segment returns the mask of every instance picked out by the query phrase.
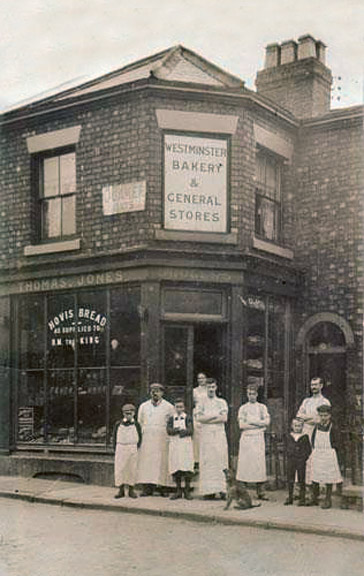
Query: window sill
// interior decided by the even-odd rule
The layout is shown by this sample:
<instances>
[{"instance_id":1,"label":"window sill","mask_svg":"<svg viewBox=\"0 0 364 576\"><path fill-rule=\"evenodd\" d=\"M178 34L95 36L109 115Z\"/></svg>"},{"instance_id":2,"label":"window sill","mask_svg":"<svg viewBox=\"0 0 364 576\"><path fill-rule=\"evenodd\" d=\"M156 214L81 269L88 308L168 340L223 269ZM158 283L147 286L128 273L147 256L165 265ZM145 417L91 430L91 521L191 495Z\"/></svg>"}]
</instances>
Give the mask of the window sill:
<instances>
[{"instance_id":1,"label":"window sill","mask_svg":"<svg viewBox=\"0 0 364 576\"><path fill-rule=\"evenodd\" d=\"M56 242L35 245L31 245L25 246L24 251L24 255L27 256L41 255L55 253L77 250L81 249L80 248L80 240L78 237L77 239L60 241Z\"/></svg>"},{"instance_id":2,"label":"window sill","mask_svg":"<svg viewBox=\"0 0 364 576\"><path fill-rule=\"evenodd\" d=\"M294 253L291 249L285 248L276 244L254 237L253 238L253 248L259 250L263 251L268 252L277 256L291 260L294 258Z\"/></svg>"},{"instance_id":3,"label":"window sill","mask_svg":"<svg viewBox=\"0 0 364 576\"><path fill-rule=\"evenodd\" d=\"M192 242L206 243L227 244L236 245L238 240L236 230L229 233L220 233L198 232L190 232L166 230L162 230L156 230L155 236L157 240L171 241Z\"/></svg>"}]
</instances>

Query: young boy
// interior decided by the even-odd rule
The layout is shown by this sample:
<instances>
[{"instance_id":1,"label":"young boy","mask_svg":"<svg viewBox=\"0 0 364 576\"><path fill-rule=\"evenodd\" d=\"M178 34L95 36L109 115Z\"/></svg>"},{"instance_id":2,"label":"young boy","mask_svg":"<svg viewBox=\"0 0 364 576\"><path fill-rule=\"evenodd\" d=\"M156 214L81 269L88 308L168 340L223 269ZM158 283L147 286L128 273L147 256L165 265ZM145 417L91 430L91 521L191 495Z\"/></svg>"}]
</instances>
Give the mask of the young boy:
<instances>
[{"instance_id":1,"label":"young boy","mask_svg":"<svg viewBox=\"0 0 364 576\"><path fill-rule=\"evenodd\" d=\"M320 489L320 484L326 484L326 491L325 500L321 507L325 509L331 508L332 504L332 485L342 483L342 477L340 471L338 460L338 454L340 447L340 438L337 430L333 425L331 421L331 406L325 405L320 405L317 409L320 418L320 422L315 427L313 431L311 440L312 448L312 480L313 490L312 505L318 505L318 501Z\"/></svg>"},{"instance_id":2,"label":"young boy","mask_svg":"<svg viewBox=\"0 0 364 576\"><path fill-rule=\"evenodd\" d=\"M172 476L176 484L176 492L171 497L172 500L182 498L182 479L185 483L184 496L188 501L192 499L190 492L190 483L194 468L194 461L192 437L193 431L192 420L186 413L183 399L179 398L174 401L175 413L168 419L167 426L167 432L170 437L169 452L169 472Z\"/></svg>"},{"instance_id":3,"label":"young boy","mask_svg":"<svg viewBox=\"0 0 364 576\"><path fill-rule=\"evenodd\" d=\"M257 386L253 384L248 384L247 389L247 394L248 402L241 406L238 413L238 421L241 432L236 480L244 482L256 484L257 496L259 500L267 500L263 491L263 485L266 479L265 442L264 433L270 422L270 417L267 409L264 404L257 402L258 392Z\"/></svg>"},{"instance_id":4,"label":"young boy","mask_svg":"<svg viewBox=\"0 0 364 576\"><path fill-rule=\"evenodd\" d=\"M288 497L285 502L285 505L293 505L293 497L295 477L297 472L297 476L299 487L299 499L298 506L305 506L305 485L306 463L308 458L311 453L311 446L309 436L303 432L303 421L296 418L292 419L291 431L287 438L286 450L287 460L287 471L288 493Z\"/></svg>"},{"instance_id":5,"label":"young boy","mask_svg":"<svg viewBox=\"0 0 364 576\"><path fill-rule=\"evenodd\" d=\"M116 422L114 429L114 447L115 455L114 466L115 486L120 487L114 498L121 498L125 496L125 486L129 487L129 498L137 498L134 488L136 474L137 458L137 451L141 444L142 435L140 426L135 417L135 406L132 404L125 404L122 408L122 419Z\"/></svg>"}]
</instances>

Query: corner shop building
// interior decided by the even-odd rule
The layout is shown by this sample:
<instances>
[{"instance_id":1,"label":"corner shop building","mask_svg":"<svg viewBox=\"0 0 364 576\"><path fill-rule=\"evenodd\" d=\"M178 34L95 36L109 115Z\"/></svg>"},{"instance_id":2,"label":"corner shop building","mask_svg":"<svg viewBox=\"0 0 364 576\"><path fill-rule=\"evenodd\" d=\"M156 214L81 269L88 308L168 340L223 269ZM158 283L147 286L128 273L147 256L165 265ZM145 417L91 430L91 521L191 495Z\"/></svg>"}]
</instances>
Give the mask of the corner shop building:
<instances>
[{"instance_id":1,"label":"corner shop building","mask_svg":"<svg viewBox=\"0 0 364 576\"><path fill-rule=\"evenodd\" d=\"M325 65L325 46L310 36L267 47L265 66L257 75L257 92L246 89L243 82L180 45L86 84L6 112L1 116L1 319L1 474L74 474L89 482L111 483L111 430L125 400L139 404L147 395L148 382L163 381L168 399L184 394L189 404L198 371L215 377L230 407L229 437L232 454L236 454L238 438L236 416L247 382L256 382L272 416L267 455L271 472L275 474L284 430L302 398L307 395L310 375L321 375L348 443L346 470L356 478L360 475L362 390L362 286L360 203L363 189L362 146L363 107L330 111L331 72Z\"/></svg>"}]
</instances>

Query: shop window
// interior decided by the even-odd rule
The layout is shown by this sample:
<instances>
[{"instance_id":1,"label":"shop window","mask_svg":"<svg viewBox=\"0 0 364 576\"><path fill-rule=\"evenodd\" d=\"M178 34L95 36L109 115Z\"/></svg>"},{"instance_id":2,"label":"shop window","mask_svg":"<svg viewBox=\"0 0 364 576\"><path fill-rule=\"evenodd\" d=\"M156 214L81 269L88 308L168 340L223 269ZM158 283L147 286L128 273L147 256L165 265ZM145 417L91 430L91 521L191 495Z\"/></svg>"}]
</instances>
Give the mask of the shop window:
<instances>
[{"instance_id":1,"label":"shop window","mask_svg":"<svg viewBox=\"0 0 364 576\"><path fill-rule=\"evenodd\" d=\"M140 323L138 311L140 304L140 289L126 287L109 290L84 291L32 296L20 298L18 306L19 325L18 334L20 352L15 414L17 442L22 444L75 445L105 445L110 442L113 423L120 417L122 402L131 401L137 404L140 400Z\"/></svg>"},{"instance_id":2,"label":"shop window","mask_svg":"<svg viewBox=\"0 0 364 576\"><path fill-rule=\"evenodd\" d=\"M258 148L256 156L256 174L255 181L256 185L255 198L255 234L259 237L266 240L277 242L280 240L282 223L281 214L282 210L281 201L281 182L282 162L278 157L268 152L261 148Z\"/></svg>"},{"instance_id":3,"label":"shop window","mask_svg":"<svg viewBox=\"0 0 364 576\"><path fill-rule=\"evenodd\" d=\"M284 361L285 339L285 303L277 299L252 295L248 295L246 299L246 314L245 363L246 383L256 384L259 388L259 394L261 399L283 398L284 390L284 375L285 365Z\"/></svg>"},{"instance_id":4,"label":"shop window","mask_svg":"<svg viewBox=\"0 0 364 576\"><path fill-rule=\"evenodd\" d=\"M40 239L44 241L50 240L61 239L74 235L76 232L76 156L74 150L68 150L54 154L49 153L37 156L34 163L35 169L36 194L39 205L39 209Z\"/></svg>"}]
</instances>

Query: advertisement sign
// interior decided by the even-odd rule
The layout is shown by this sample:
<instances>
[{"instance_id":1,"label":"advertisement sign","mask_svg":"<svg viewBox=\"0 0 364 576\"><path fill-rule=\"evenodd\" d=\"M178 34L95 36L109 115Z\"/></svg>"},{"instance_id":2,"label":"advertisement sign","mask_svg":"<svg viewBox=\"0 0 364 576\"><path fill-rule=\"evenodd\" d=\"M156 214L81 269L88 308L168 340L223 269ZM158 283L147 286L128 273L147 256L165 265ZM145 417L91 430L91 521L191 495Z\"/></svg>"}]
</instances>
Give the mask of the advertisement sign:
<instances>
[{"instance_id":1,"label":"advertisement sign","mask_svg":"<svg viewBox=\"0 0 364 576\"><path fill-rule=\"evenodd\" d=\"M146 181L141 181L137 182L115 185L110 185L103 187L102 191L103 207L103 212L105 216L136 211L140 211L145 209L146 185Z\"/></svg>"},{"instance_id":2,"label":"advertisement sign","mask_svg":"<svg viewBox=\"0 0 364 576\"><path fill-rule=\"evenodd\" d=\"M88 307L80 307L75 310L71 308L63 310L48 320L48 326L50 333L50 343L51 347L60 346L68 346L75 347L75 337L79 346L100 344L100 336L104 333L107 322L106 316L102 313Z\"/></svg>"},{"instance_id":3,"label":"advertisement sign","mask_svg":"<svg viewBox=\"0 0 364 576\"><path fill-rule=\"evenodd\" d=\"M177 230L222 233L227 232L227 183L228 143L226 139L222 139L174 134L166 134L164 138L164 180L165 184L164 197L164 229Z\"/></svg>"}]
</instances>

